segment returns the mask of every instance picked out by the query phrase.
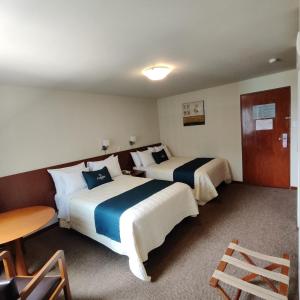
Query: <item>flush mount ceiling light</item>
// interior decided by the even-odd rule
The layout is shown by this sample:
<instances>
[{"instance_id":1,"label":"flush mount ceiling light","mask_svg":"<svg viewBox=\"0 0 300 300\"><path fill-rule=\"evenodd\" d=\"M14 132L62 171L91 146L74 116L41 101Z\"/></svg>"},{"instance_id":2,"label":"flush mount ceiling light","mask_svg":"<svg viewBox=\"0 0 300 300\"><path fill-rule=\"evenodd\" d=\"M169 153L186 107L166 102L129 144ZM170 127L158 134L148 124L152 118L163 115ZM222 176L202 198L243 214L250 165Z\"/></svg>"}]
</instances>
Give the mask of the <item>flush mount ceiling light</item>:
<instances>
[{"instance_id":1,"label":"flush mount ceiling light","mask_svg":"<svg viewBox=\"0 0 300 300\"><path fill-rule=\"evenodd\" d=\"M171 68L167 66L152 66L154 67L150 67L143 70L142 72L145 76L151 80L161 80L165 78L171 71Z\"/></svg>"}]
</instances>

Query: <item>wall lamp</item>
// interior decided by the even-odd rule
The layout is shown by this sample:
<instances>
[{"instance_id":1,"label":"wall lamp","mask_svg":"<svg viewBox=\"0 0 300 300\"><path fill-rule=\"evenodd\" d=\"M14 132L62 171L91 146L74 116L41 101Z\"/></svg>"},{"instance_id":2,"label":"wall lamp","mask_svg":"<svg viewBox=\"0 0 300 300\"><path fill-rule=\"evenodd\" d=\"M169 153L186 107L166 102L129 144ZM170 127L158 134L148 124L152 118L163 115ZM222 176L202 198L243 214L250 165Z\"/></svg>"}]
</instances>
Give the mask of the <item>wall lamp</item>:
<instances>
[{"instance_id":1,"label":"wall lamp","mask_svg":"<svg viewBox=\"0 0 300 300\"><path fill-rule=\"evenodd\" d=\"M110 140L108 139L103 139L102 142L102 149L103 151L107 151L107 150L110 145Z\"/></svg>"},{"instance_id":2,"label":"wall lamp","mask_svg":"<svg viewBox=\"0 0 300 300\"><path fill-rule=\"evenodd\" d=\"M129 143L132 147L136 142L136 136L130 136L129 139Z\"/></svg>"}]
</instances>

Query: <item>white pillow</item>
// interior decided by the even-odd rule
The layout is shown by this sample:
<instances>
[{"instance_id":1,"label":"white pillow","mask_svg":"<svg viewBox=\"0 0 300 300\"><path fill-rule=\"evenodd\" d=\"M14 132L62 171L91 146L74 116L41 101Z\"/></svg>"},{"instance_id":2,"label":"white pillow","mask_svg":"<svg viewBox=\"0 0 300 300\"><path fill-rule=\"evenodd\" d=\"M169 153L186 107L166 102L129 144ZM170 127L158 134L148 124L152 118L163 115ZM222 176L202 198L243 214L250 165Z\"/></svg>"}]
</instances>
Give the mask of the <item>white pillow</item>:
<instances>
[{"instance_id":1,"label":"white pillow","mask_svg":"<svg viewBox=\"0 0 300 300\"><path fill-rule=\"evenodd\" d=\"M156 152L157 152L156 147L148 147L148 149L151 153Z\"/></svg>"},{"instance_id":2,"label":"white pillow","mask_svg":"<svg viewBox=\"0 0 300 300\"><path fill-rule=\"evenodd\" d=\"M152 153L148 150L144 150L146 151L137 151L138 154L143 166L145 167L155 164L155 162L152 156Z\"/></svg>"},{"instance_id":3,"label":"white pillow","mask_svg":"<svg viewBox=\"0 0 300 300\"><path fill-rule=\"evenodd\" d=\"M155 148L155 152L162 151L160 150L164 149L164 146L162 145L158 146L153 147Z\"/></svg>"},{"instance_id":4,"label":"white pillow","mask_svg":"<svg viewBox=\"0 0 300 300\"><path fill-rule=\"evenodd\" d=\"M87 187L87 185L82 173L82 171L87 171L90 169L86 168L82 170L76 170L72 172L65 172L67 173L62 172L61 175L62 180L64 187L64 194L67 195L68 195L75 192L85 188Z\"/></svg>"},{"instance_id":5,"label":"white pillow","mask_svg":"<svg viewBox=\"0 0 300 300\"><path fill-rule=\"evenodd\" d=\"M120 175L122 174L118 159L118 156L116 156L112 155L107 158L103 160L99 161L89 162L87 162L87 165L91 172L92 171L96 171L101 169L106 166L112 178Z\"/></svg>"},{"instance_id":6,"label":"white pillow","mask_svg":"<svg viewBox=\"0 0 300 300\"><path fill-rule=\"evenodd\" d=\"M111 170L110 174L112 177L116 177L117 176L122 175L122 171L119 163L118 155L116 156L114 156L114 166L113 170Z\"/></svg>"},{"instance_id":7,"label":"white pillow","mask_svg":"<svg viewBox=\"0 0 300 300\"><path fill-rule=\"evenodd\" d=\"M167 147L168 146L161 144L163 145L157 146L155 148L156 152L161 151L163 149L164 149L169 160L172 156L169 151Z\"/></svg>"},{"instance_id":8,"label":"white pillow","mask_svg":"<svg viewBox=\"0 0 300 300\"><path fill-rule=\"evenodd\" d=\"M103 160L99 161L93 161L87 162L87 167L88 167L90 171L96 171L102 169L104 166L109 167L107 166L113 164L113 155L112 155L107 158Z\"/></svg>"},{"instance_id":9,"label":"white pillow","mask_svg":"<svg viewBox=\"0 0 300 300\"><path fill-rule=\"evenodd\" d=\"M68 167L56 169L49 169L47 170L50 175L51 175L55 185L56 191L56 195L63 195L64 193L64 184L63 184L61 176L62 172L66 173L68 172L72 172L76 170L81 170L85 169L85 165L84 162L83 162L76 165Z\"/></svg>"},{"instance_id":10,"label":"white pillow","mask_svg":"<svg viewBox=\"0 0 300 300\"><path fill-rule=\"evenodd\" d=\"M131 155L133 160L136 167L138 168L142 166L142 163L137 152L130 152Z\"/></svg>"}]
</instances>

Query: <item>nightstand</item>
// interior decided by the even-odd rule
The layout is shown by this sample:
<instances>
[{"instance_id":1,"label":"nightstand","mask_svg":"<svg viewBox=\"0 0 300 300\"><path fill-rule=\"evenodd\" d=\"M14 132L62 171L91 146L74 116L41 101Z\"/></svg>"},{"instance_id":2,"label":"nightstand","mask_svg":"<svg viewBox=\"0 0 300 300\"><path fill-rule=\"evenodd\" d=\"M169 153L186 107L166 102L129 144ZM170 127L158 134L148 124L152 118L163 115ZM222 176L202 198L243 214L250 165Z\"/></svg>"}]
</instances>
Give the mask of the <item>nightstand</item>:
<instances>
[{"instance_id":1,"label":"nightstand","mask_svg":"<svg viewBox=\"0 0 300 300\"><path fill-rule=\"evenodd\" d=\"M141 170L132 170L131 175L131 176L138 177L145 177L145 171Z\"/></svg>"}]
</instances>

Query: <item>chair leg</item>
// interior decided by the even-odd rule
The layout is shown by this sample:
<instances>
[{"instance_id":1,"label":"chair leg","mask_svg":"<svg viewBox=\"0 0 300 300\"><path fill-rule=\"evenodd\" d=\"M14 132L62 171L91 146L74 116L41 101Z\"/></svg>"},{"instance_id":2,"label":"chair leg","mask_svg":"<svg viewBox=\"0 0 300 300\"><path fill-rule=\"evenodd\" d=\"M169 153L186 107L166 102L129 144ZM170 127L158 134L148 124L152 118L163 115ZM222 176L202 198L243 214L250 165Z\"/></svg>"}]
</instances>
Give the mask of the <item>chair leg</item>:
<instances>
[{"instance_id":1,"label":"chair leg","mask_svg":"<svg viewBox=\"0 0 300 300\"><path fill-rule=\"evenodd\" d=\"M72 298L69 285L67 282L64 288L64 298L67 300L72 300Z\"/></svg>"},{"instance_id":2,"label":"chair leg","mask_svg":"<svg viewBox=\"0 0 300 300\"><path fill-rule=\"evenodd\" d=\"M231 299L222 287L218 284L217 287L216 287L220 294L222 296L224 300L231 300Z\"/></svg>"},{"instance_id":3,"label":"chair leg","mask_svg":"<svg viewBox=\"0 0 300 300\"><path fill-rule=\"evenodd\" d=\"M72 298L69 283L68 275L67 273L65 260L64 255L58 262L60 272L62 277L65 281L64 292L64 296L66 300L71 300Z\"/></svg>"},{"instance_id":4,"label":"chair leg","mask_svg":"<svg viewBox=\"0 0 300 300\"><path fill-rule=\"evenodd\" d=\"M234 300L239 300L241 295L241 289L238 289L235 297Z\"/></svg>"},{"instance_id":5,"label":"chair leg","mask_svg":"<svg viewBox=\"0 0 300 300\"><path fill-rule=\"evenodd\" d=\"M279 294L286 296L288 296L288 285L284 284L285 283L280 283L279 288ZM289 267L285 266L281 266L281 274L288 276L289 271ZM283 258L288 259L289 259L289 255L287 254L283 254Z\"/></svg>"}]
</instances>

